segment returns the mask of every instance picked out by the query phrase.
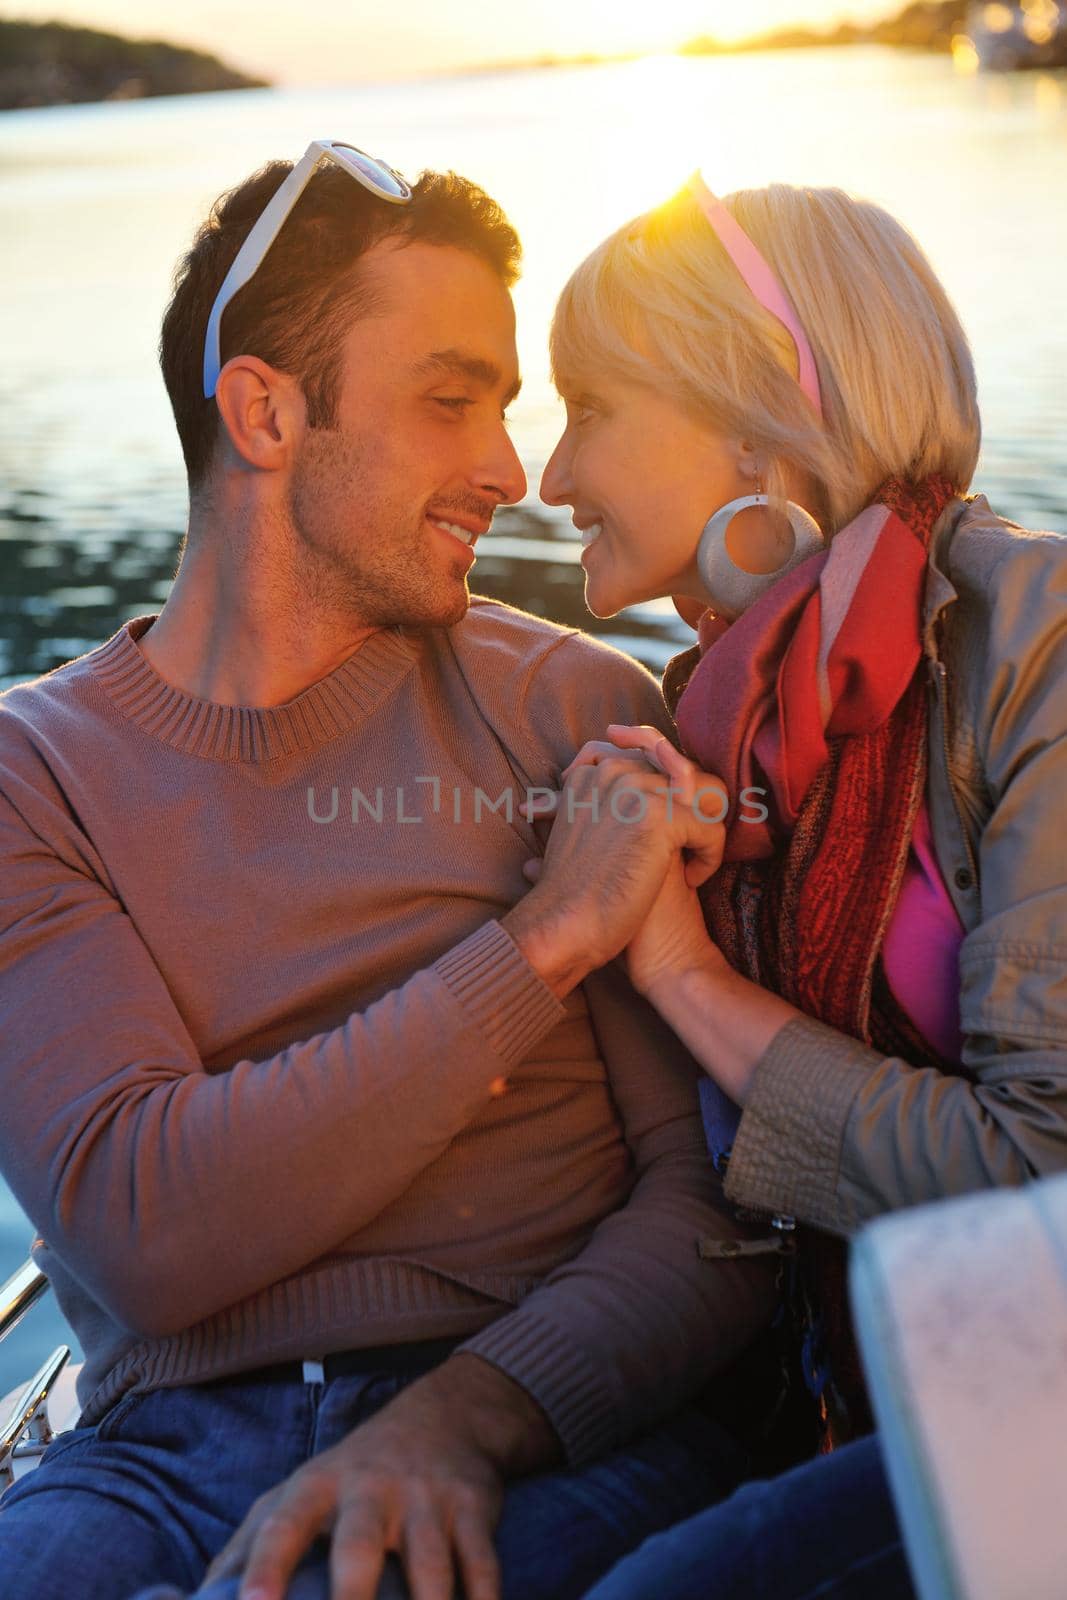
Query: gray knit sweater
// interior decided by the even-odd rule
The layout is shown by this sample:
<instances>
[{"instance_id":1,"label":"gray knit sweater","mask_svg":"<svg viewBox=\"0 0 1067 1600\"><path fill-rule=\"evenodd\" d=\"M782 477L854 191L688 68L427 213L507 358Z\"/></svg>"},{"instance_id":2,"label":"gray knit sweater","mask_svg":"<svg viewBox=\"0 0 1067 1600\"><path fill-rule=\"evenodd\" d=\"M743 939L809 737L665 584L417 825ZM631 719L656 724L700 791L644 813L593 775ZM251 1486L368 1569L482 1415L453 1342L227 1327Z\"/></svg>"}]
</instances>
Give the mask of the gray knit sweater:
<instances>
[{"instance_id":1,"label":"gray knit sweater","mask_svg":"<svg viewBox=\"0 0 1067 1600\"><path fill-rule=\"evenodd\" d=\"M759 1265L700 1260L697 1237L739 1231L722 1213L703 1143L692 1060L612 964L559 1003L497 921L527 889L521 865L540 846L514 805L611 721L669 723L655 680L616 650L502 605L479 599L453 629L384 629L294 700L267 710L205 703L165 682L136 644L154 618L137 618L89 654L0 696L0 1166L40 1236L34 1251L87 1353L78 1394L88 1423L131 1390L183 1384L334 1350L455 1334L526 1388L549 1416L574 1464L666 1415L745 1342L768 1312L768 1278Z\"/></svg>"}]
</instances>

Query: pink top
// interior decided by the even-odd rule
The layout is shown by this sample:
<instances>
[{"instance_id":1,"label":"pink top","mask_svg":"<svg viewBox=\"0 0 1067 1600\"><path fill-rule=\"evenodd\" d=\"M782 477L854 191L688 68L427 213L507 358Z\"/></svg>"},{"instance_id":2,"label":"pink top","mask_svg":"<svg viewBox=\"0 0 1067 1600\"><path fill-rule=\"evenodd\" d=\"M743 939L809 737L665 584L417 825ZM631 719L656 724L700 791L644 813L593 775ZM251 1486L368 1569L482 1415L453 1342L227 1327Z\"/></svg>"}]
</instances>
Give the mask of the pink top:
<instances>
[{"instance_id":1,"label":"pink top","mask_svg":"<svg viewBox=\"0 0 1067 1600\"><path fill-rule=\"evenodd\" d=\"M883 959L886 975L893 994L930 1044L951 1062L960 1062L962 1043L959 1018L959 950L965 931L944 883L935 856L927 808L924 801L918 813L902 887L883 944Z\"/></svg>"}]
</instances>

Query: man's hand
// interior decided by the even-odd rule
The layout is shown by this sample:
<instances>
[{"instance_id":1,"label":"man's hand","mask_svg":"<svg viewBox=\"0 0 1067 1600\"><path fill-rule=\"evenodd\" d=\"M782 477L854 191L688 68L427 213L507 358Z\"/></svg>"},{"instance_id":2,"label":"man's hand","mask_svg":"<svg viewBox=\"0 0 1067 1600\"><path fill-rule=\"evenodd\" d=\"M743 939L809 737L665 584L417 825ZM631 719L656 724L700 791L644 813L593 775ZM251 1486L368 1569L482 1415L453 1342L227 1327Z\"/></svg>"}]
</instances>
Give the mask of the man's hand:
<instances>
[{"instance_id":1,"label":"man's hand","mask_svg":"<svg viewBox=\"0 0 1067 1600\"><path fill-rule=\"evenodd\" d=\"M591 971L613 959L636 938L670 878L667 911L682 898L691 913L685 924L694 937L702 926L694 890L720 866L724 842L725 791L721 781L690 764L657 729L611 726L607 732L616 742L592 741L583 746L562 776L563 792L530 812L533 817L555 817L543 861L529 864L527 874L537 886L501 921L541 977L562 997ZM658 931L668 919L660 917L637 953L634 966L657 965Z\"/></svg>"},{"instance_id":2,"label":"man's hand","mask_svg":"<svg viewBox=\"0 0 1067 1600\"><path fill-rule=\"evenodd\" d=\"M387 1553L394 1550L402 1559L413 1600L452 1600L457 1569L467 1600L499 1600L500 1577L492 1535L501 1510L505 1477L550 1465L559 1455L559 1441L543 1413L518 1385L475 1356L458 1354L409 1387L336 1446L317 1455L253 1505L244 1522L209 1568L205 1582L243 1572L238 1600L282 1600L292 1574L318 1536L330 1535L330 1600L374 1600Z\"/></svg>"}]
</instances>

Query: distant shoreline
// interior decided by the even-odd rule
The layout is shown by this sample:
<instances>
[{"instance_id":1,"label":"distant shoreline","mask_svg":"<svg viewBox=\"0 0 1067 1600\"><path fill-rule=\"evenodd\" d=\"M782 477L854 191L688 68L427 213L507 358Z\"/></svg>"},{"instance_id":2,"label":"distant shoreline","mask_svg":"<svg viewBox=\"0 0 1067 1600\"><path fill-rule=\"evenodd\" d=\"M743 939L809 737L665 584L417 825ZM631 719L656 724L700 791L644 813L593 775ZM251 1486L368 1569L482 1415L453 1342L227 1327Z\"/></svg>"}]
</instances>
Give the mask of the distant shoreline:
<instances>
[{"instance_id":1,"label":"distant shoreline","mask_svg":"<svg viewBox=\"0 0 1067 1600\"><path fill-rule=\"evenodd\" d=\"M0 19L0 111L265 87L268 81L239 72L208 53L155 40L133 39L97 30L53 22L40 23Z\"/></svg>"},{"instance_id":2,"label":"distant shoreline","mask_svg":"<svg viewBox=\"0 0 1067 1600\"><path fill-rule=\"evenodd\" d=\"M914 0L893 18L866 25L843 22L829 31L803 27L782 28L733 42L723 42L705 34L686 42L666 53L683 56L726 56L778 50L838 47L874 44L946 54L951 53L953 38L964 30L967 8L966 0ZM568 56L543 55L521 60L475 64L465 70L473 74L620 63L639 59L649 52L632 52L607 55L587 53Z\"/></svg>"},{"instance_id":3,"label":"distant shoreline","mask_svg":"<svg viewBox=\"0 0 1067 1600\"><path fill-rule=\"evenodd\" d=\"M274 87L273 82L238 71L210 53L157 40L136 39L64 23L0 20L0 111L256 88ZM910 0L897 15L869 24L842 22L826 31L804 26L784 27L733 42L702 34L667 51L585 52L569 55L543 54L525 58L476 62L414 71L399 82L631 63L655 53L683 57L727 57L762 52L866 46L877 46L948 55L967 45L968 0Z\"/></svg>"}]
</instances>

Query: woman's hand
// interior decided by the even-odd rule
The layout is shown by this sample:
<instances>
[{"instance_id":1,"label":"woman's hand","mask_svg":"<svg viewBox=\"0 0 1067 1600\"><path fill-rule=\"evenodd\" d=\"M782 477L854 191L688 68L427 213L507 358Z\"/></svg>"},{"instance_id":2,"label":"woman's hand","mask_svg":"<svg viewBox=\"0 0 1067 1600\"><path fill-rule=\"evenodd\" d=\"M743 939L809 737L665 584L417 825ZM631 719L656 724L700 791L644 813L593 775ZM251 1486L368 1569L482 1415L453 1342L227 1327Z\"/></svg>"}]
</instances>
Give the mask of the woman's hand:
<instances>
[{"instance_id":1,"label":"woman's hand","mask_svg":"<svg viewBox=\"0 0 1067 1600\"><path fill-rule=\"evenodd\" d=\"M639 993L646 994L660 978L694 968L727 969L727 964L708 934L696 886L708 880L721 862L721 850L714 864L707 858L686 860L678 851L644 920L625 948L625 962L631 983ZM667 776L676 800L717 818L725 814L728 802L722 782L704 771L675 748L659 730L647 725L630 726L611 724L607 730L612 749L638 752ZM564 777L578 765L595 760L596 746L584 746L564 773Z\"/></svg>"},{"instance_id":2,"label":"woman's hand","mask_svg":"<svg viewBox=\"0 0 1067 1600\"><path fill-rule=\"evenodd\" d=\"M560 775L564 785L570 776L584 766L595 766L608 759L621 759L627 751L639 767L648 766L669 780L664 792L666 815L672 818L675 804L704 824L710 824L714 831L686 850L684 861L684 880L689 887L697 888L711 877L721 864L726 835L722 823L728 809L728 797L722 780L703 771L675 748L668 738L653 726L610 724L607 729L608 740L587 741Z\"/></svg>"},{"instance_id":3,"label":"woman's hand","mask_svg":"<svg viewBox=\"0 0 1067 1600\"><path fill-rule=\"evenodd\" d=\"M645 919L625 949L624 960L631 984L638 993L648 997L661 980L695 969L728 969L724 958L709 936L697 890L686 882L684 864L679 854L669 869L662 886Z\"/></svg>"},{"instance_id":4,"label":"woman's hand","mask_svg":"<svg viewBox=\"0 0 1067 1600\"><path fill-rule=\"evenodd\" d=\"M705 931L695 890L720 866L725 835L721 820L728 806L722 783L693 765L655 728L611 725L618 742L588 741L562 774L562 792L526 810L531 817L556 818L543 861L527 863L526 874L540 888L521 905L523 915L541 914L538 905L556 913L556 940L575 939L586 960L579 977L625 950L632 980L642 985L668 964L716 958Z\"/></svg>"},{"instance_id":5,"label":"woman's hand","mask_svg":"<svg viewBox=\"0 0 1067 1600\"><path fill-rule=\"evenodd\" d=\"M676 862L675 870L668 874L648 916L627 947L626 958L632 982L680 1036L706 1072L739 1106L746 1104L757 1063L780 1028L800 1015L790 1004L734 971L709 936L698 897ZM610 726L608 732L617 746L643 751L669 769L672 784L690 803L717 782L687 759L653 728Z\"/></svg>"},{"instance_id":6,"label":"woman's hand","mask_svg":"<svg viewBox=\"0 0 1067 1600\"><path fill-rule=\"evenodd\" d=\"M720 866L725 837L726 793L721 781L697 768L654 727L609 725L610 740L588 742L564 771L564 790L596 776L595 768L619 781L630 762L631 781L654 786L657 772L669 778L675 816L685 819L667 854L656 859L652 893L644 877L644 899L628 898L625 919L611 915L618 953L623 947L631 981L676 1032L708 1075L739 1105L745 1104L758 1062L781 1027L801 1015L793 1006L734 971L708 936L696 890ZM601 855L608 839L593 828L577 829L578 857L563 856L564 869L582 861L590 872L611 866ZM635 842L634 860L648 862L651 847L661 848L667 823L660 817L658 835L622 829L621 848ZM526 863L526 875L541 886L551 868L553 844L573 832L555 822L545 860ZM685 829L702 828L700 856L685 857ZM563 795L533 814L560 815Z\"/></svg>"}]
</instances>

